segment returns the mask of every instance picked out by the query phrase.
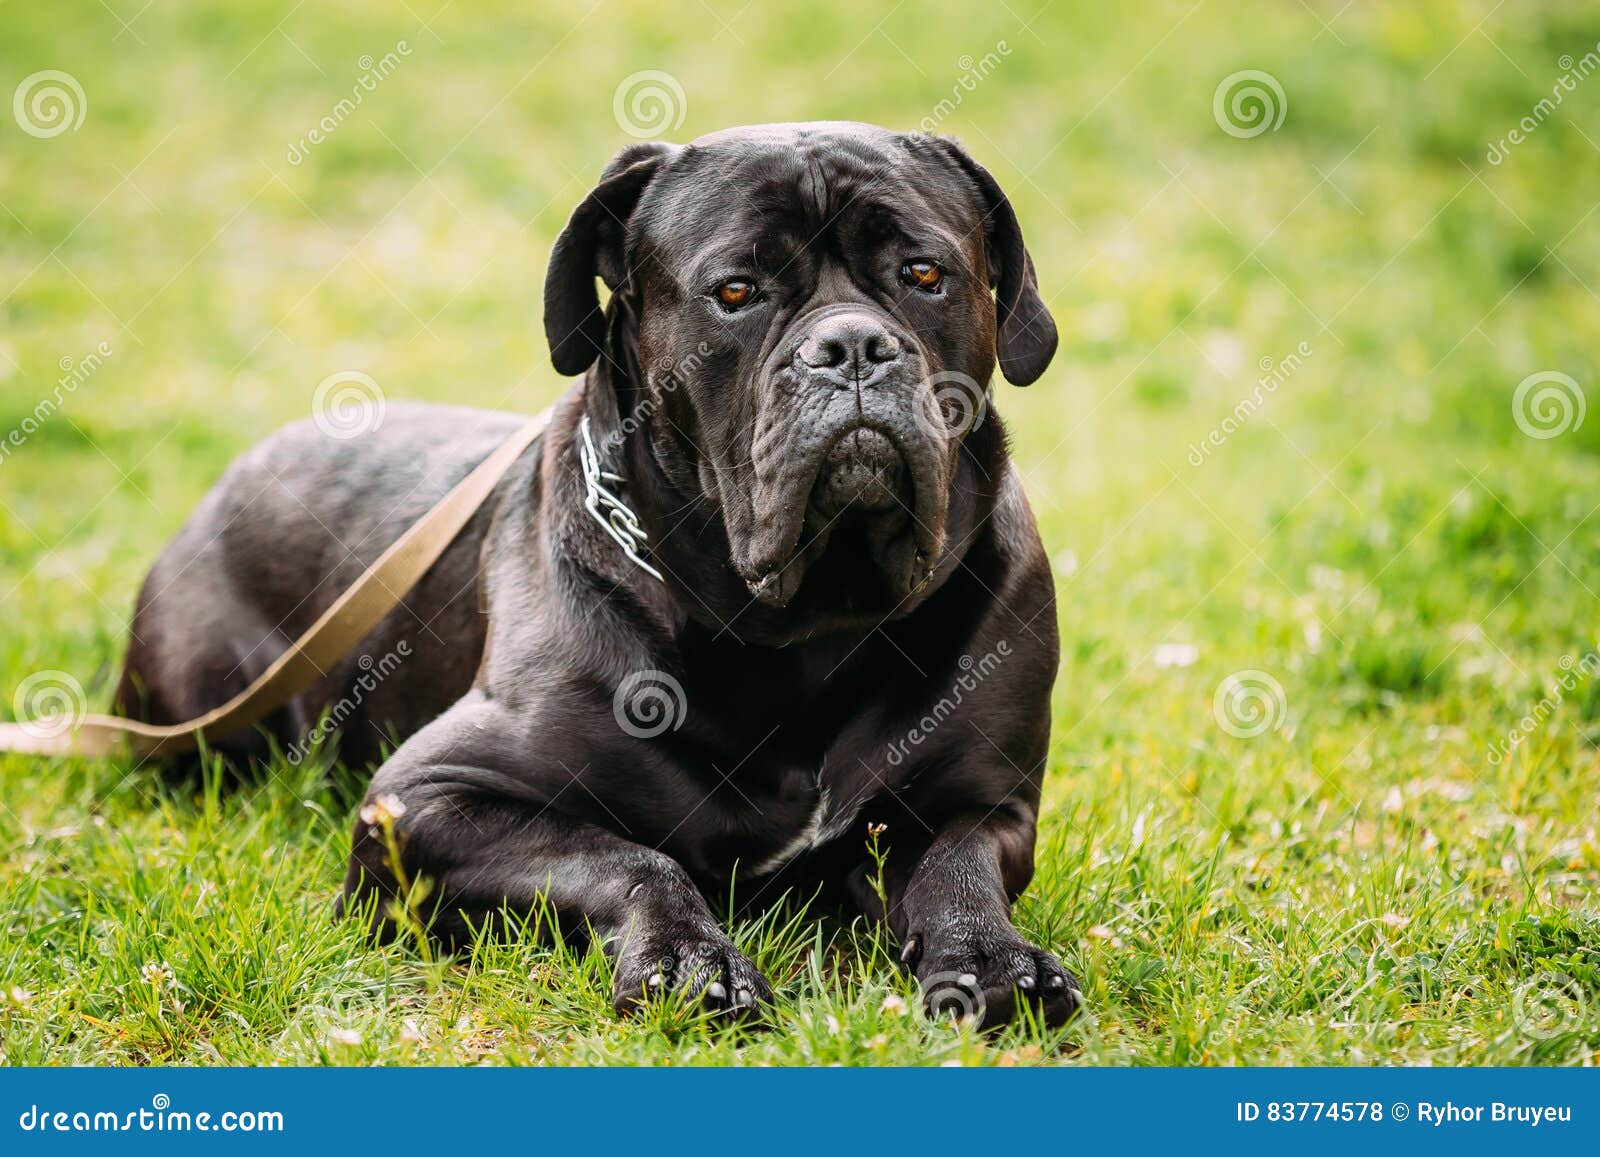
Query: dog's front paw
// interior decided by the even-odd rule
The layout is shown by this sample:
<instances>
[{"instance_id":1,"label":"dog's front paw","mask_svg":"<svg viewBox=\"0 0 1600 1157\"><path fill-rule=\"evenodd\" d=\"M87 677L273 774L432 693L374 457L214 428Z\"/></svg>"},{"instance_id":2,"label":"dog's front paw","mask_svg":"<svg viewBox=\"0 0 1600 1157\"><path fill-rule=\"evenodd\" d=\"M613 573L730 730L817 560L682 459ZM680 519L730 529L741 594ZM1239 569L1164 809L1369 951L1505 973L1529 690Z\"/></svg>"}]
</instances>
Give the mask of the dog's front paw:
<instances>
[{"instance_id":1,"label":"dog's front paw","mask_svg":"<svg viewBox=\"0 0 1600 1157\"><path fill-rule=\"evenodd\" d=\"M628 1015L638 1011L645 1002L677 997L723 1016L740 1019L759 1017L773 1000L772 988L756 966L722 934L689 934L653 938L624 952L617 964L613 1003L619 1014Z\"/></svg>"},{"instance_id":2,"label":"dog's front paw","mask_svg":"<svg viewBox=\"0 0 1600 1157\"><path fill-rule=\"evenodd\" d=\"M1023 1006L1031 1006L1041 1023L1052 1028L1065 1024L1083 1003L1078 982L1052 954L1015 937L987 943L953 945L925 952L921 936L909 938L902 959L914 963L926 1010L931 1017L974 1017L982 1029L998 1028L1020 1017Z\"/></svg>"}]
</instances>

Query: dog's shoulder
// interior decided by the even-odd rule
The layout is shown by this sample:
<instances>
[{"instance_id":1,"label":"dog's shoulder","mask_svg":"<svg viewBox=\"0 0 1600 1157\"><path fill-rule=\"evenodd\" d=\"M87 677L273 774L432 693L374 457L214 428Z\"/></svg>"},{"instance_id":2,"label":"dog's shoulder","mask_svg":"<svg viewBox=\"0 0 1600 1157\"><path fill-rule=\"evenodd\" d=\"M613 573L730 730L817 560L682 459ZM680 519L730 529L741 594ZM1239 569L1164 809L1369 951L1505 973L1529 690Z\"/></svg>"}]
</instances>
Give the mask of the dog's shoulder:
<instances>
[{"instance_id":1,"label":"dog's shoulder","mask_svg":"<svg viewBox=\"0 0 1600 1157\"><path fill-rule=\"evenodd\" d=\"M1008 459L990 518L991 541L1003 565L1002 569L1007 585L1022 588L1048 593L1054 589L1050 565L1024 485L1022 476L1014 461ZM1009 592L1000 589L997 597L1006 598Z\"/></svg>"}]
</instances>

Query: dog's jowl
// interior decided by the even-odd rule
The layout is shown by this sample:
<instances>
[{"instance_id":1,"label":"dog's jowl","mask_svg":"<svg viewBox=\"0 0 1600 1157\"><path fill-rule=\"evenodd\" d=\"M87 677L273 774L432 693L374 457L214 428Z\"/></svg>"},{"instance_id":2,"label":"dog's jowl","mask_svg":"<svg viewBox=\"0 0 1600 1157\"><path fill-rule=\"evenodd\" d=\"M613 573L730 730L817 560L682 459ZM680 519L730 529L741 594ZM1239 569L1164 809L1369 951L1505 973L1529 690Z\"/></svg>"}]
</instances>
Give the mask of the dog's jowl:
<instances>
[{"instance_id":1,"label":"dog's jowl","mask_svg":"<svg viewBox=\"0 0 1600 1157\"><path fill-rule=\"evenodd\" d=\"M1015 213L992 176L952 141L859 124L763 126L623 150L576 209L549 258L543 320L557 370L582 377L557 404L551 423L422 583L347 660L229 753L245 758L297 742L339 704L344 759L380 763L355 832L343 906L392 933L398 875L431 880L424 916L440 940L458 944L482 924L549 904L567 932L596 934L614 957L618 1009L670 990L736 1016L760 1011L772 988L715 919L705 897L732 897L742 910L795 896L848 905L888 922L929 997L1003 1024L1027 1006L1057 1024L1076 1007L1077 986L1055 957L1014 930L1009 905L1030 882L1058 647L1051 575L989 391L995 373L1024 386L1045 372L1057 344ZM523 420L508 413L391 404L380 427L355 439L331 438L310 421L285 428L237 461L153 568L138 608L120 708L166 723L201 715L259 675L386 547ZM399 653L381 680L362 678L377 657Z\"/></svg>"}]
</instances>

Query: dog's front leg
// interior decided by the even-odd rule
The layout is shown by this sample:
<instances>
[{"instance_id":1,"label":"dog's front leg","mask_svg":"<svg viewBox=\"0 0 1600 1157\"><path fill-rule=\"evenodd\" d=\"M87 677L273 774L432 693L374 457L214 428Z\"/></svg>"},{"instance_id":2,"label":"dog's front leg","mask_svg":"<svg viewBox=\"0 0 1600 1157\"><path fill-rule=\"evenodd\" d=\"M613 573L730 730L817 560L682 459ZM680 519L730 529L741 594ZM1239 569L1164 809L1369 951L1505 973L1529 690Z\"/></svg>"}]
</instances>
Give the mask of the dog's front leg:
<instances>
[{"instance_id":1,"label":"dog's front leg","mask_svg":"<svg viewBox=\"0 0 1600 1157\"><path fill-rule=\"evenodd\" d=\"M897 864L891 848L886 876L889 925L903 943L902 959L916 971L930 1014L977 1015L985 1028L1015 1020L1021 1005L1031 1004L1046 1024L1056 1026L1068 1020L1081 1001L1077 983L1054 955L1027 942L1013 926L1010 916L1011 901L1025 888L1032 876L1035 827L1032 815L1024 806L1003 805L991 811L962 814L940 828L919 854Z\"/></svg>"},{"instance_id":2,"label":"dog's front leg","mask_svg":"<svg viewBox=\"0 0 1600 1157\"><path fill-rule=\"evenodd\" d=\"M470 940L475 929L497 923L504 911L528 915L547 902L565 928L591 928L615 962L614 1005L620 1013L634 1010L648 997L678 993L713 1010L737 1016L755 1013L773 997L768 982L723 932L688 874L673 858L596 826L575 820L538 801L520 797L515 780L460 757L484 750L485 731L476 727L493 713L460 706L409 741L378 771L355 829L341 910L373 912L375 935L392 936L397 923L396 902L404 902L400 880L426 879L430 887L413 913L436 939L452 947ZM401 872L391 861L398 848Z\"/></svg>"}]
</instances>

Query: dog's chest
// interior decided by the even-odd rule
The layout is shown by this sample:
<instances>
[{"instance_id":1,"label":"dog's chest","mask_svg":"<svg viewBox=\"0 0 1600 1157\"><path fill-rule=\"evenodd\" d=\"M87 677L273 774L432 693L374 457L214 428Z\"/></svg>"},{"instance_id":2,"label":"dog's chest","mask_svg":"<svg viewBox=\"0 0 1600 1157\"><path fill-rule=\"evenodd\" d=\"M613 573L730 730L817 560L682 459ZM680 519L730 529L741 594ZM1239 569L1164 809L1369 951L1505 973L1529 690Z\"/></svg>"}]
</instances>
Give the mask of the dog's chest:
<instances>
[{"instance_id":1,"label":"dog's chest","mask_svg":"<svg viewBox=\"0 0 1600 1157\"><path fill-rule=\"evenodd\" d=\"M791 767L777 775L746 774L755 769L747 767L728 779L716 796L716 807L703 809L696 821L706 820L708 839L690 839L682 852L715 879L768 877L847 834L860 815L864 803L851 784L839 783L824 766L808 768Z\"/></svg>"},{"instance_id":2,"label":"dog's chest","mask_svg":"<svg viewBox=\"0 0 1600 1157\"><path fill-rule=\"evenodd\" d=\"M783 668L768 672L740 665L748 658L740 650L728 655L699 655L701 667L719 672L715 686L696 686L693 702L740 705L719 717L719 739L731 750L727 762L717 761L717 777L701 781L714 790L714 803L700 810L678 835L695 828L703 838L682 850L715 878L771 876L824 847L850 837L869 801L894 786L871 768L882 747L874 725L877 709L871 686L842 668L842 660L864 661L872 652L866 646L844 655L818 648L800 648L782 655Z\"/></svg>"},{"instance_id":3,"label":"dog's chest","mask_svg":"<svg viewBox=\"0 0 1600 1157\"><path fill-rule=\"evenodd\" d=\"M811 810L804 822L784 843L756 866L756 874L761 877L776 872L793 860L843 834L850 826L859 810L859 801L839 806L836 796L820 771L816 777Z\"/></svg>"}]
</instances>

